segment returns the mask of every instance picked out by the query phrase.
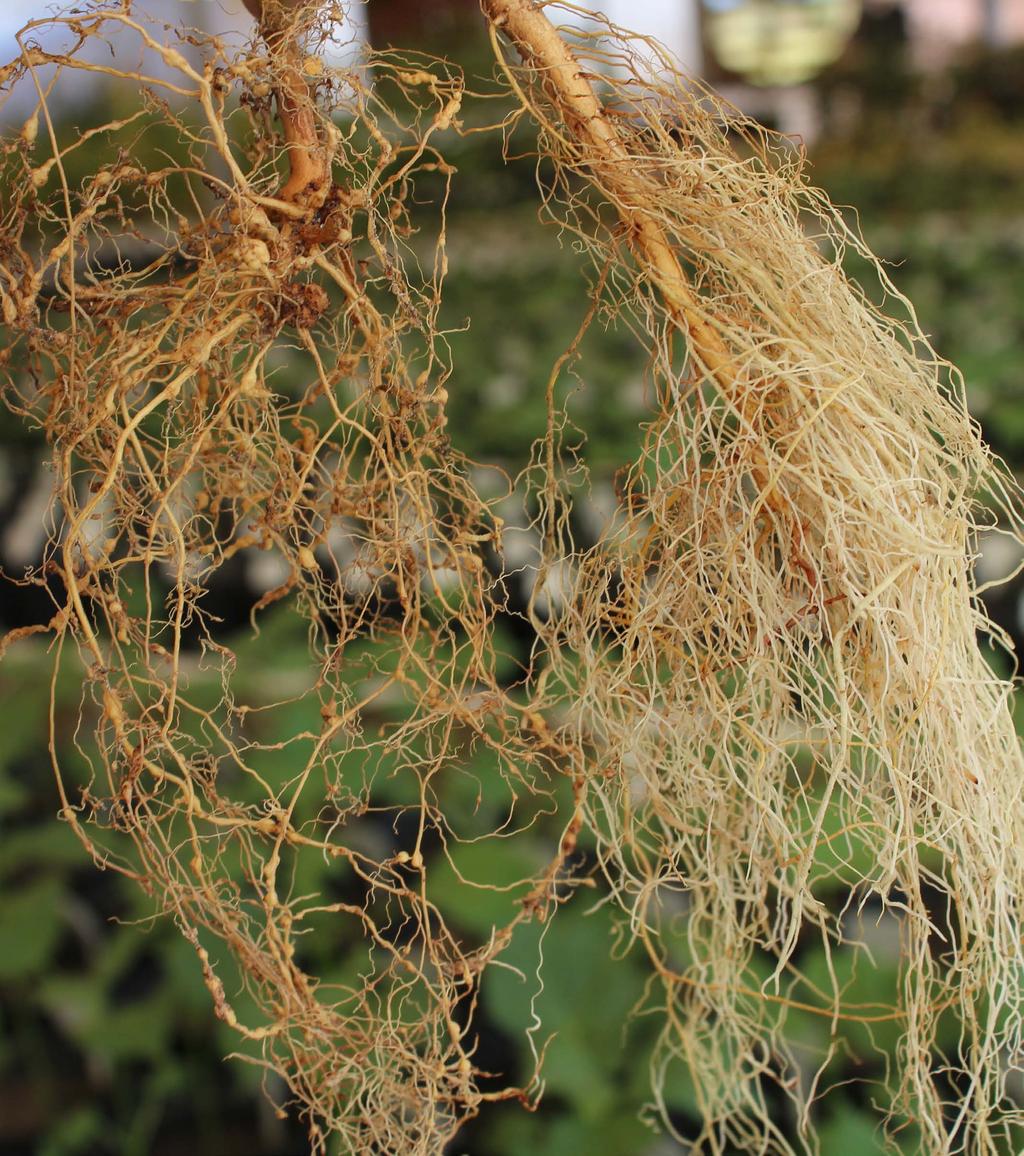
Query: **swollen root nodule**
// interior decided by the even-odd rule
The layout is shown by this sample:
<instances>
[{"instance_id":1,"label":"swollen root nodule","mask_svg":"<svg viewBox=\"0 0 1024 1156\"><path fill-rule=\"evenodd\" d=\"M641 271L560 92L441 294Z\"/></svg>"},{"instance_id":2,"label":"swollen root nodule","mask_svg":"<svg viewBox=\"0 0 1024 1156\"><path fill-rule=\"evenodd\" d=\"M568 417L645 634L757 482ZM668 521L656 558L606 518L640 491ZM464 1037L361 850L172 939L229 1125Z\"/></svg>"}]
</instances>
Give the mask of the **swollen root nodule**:
<instances>
[{"instance_id":1,"label":"swollen root nodule","mask_svg":"<svg viewBox=\"0 0 1024 1156\"><path fill-rule=\"evenodd\" d=\"M5 146L0 278L5 328L4 387L8 404L45 427L57 479L47 560L29 578L54 594L53 651L60 669L82 672L84 777L55 732L63 816L99 861L136 877L192 944L217 1016L239 1032L247 1057L282 1074L319 1151L434 1154L482 1102L526 1095L496 1077L483 1090L474 1057L480 977L520 923L545 913L563 856L558 839L535 863L505 921L479 940L449 928L430 887L464 840L511 839L549 801L554 738L533 728L499 675L491 625L498 606L483 558L499 527L446 434L445 347L434 331L444 272L444 203L452 170L432 142L458 115L464 82L449 65L396 54L373 61L374 89L363 72L331 73L314 53L336 23L293 25L277 10L244 55L210 39L172 45L129 9L98 5L28 27L5 82L42 93L25 132ZM208 592L236 557L271 557L280 579L253 610L253 626L291 616L308 623L308 661L298 671L286 653L262 652L260 671L208 608ZM137 111L83 133L54 127L55 93L82 72L143 96ZM489 797L464 823L447 815L441 801L453 779ZM152 65L151 75L119 75L104 42ZM430 236L410 218L422 182L436 201Z\"/></svg>"},{"instance_id":2,"label":"swollen root nodule","mask_svg":"<svg viewBox=\"0 0 1024 1156\"><path fill-rule=\"evenodd\" d=\"M1023 1122L1007 1081L1021 1067L1023 764L1010 713L1011 684L995 673L976 640L991 635L970 566L979 524L1017 528L1018 493L967 417L959 376L935 355L881 269L875 270L905 320L886 318L841 271L846 248L871 258L824 197L806 186L794 152L674 74L664 59L653 77L627 36L569 40L527 0L482 2L512 109L492 134L535 123L543 213L593 254L597 272L580 313L633 331L657 402L639 458L618 477L619 508L597 545L574 544L556 411L521 486L544 536L543 568L573 576L561 610L527 615L538 636L531 668L510 673L496 640L502 519L446 433L448 360L437 316L447 268L445 206L454 172L443 150L475 99L450 63L393 51L349 72L327 67L320 52L344 25L330 6L246 2L259 21L245 53L195 34L174 45L125 6L92 4L27 27L20 56L0 72L0 94L34 92L25 126L2 146L1 370L6 403L45 430L57 479L46 560L24 579L51 592L50 641L57 668L79 671L84 686L78 739L52 734L62 815L96 859L137 879L190 942L217 1016L239 1032L249 1059L281 1073L319 1151L434 1154L489 1101L536 1098L544 1070L517 1085L477 1064L482 978L526 922L554 918L570 896L582 846L658 977L664 1027L650 1075L666 1126L698 1152L808 1153L837 1056L873 1062L871 1095L889 1132L930 1153L1013 1151ZM306 666L255 671L203 600L232 559L262 553L277 561L281 582L253 609L253 624L296 615L309 634ZM55 93L82 72L142 95L136 110L73 134L54 121ZM900 978L875 1004L851 997L857 972L872 967L870 925L884 921L899 937ZM523 878L475 881L468 865L521 838ZM689 1074L700 1119L689 1132L668 1114L666 1083ZM479 884L497 914L485 934L469 934L459 920ZM316 966L316 938L361 952L353 967ZM129 44L146 75L111 65L106 43ZM809 1022L828 1023L827 1045L807 1045ZM826 964L812 975L802 964L813 946Z\"/></svg>"}]
</instances>

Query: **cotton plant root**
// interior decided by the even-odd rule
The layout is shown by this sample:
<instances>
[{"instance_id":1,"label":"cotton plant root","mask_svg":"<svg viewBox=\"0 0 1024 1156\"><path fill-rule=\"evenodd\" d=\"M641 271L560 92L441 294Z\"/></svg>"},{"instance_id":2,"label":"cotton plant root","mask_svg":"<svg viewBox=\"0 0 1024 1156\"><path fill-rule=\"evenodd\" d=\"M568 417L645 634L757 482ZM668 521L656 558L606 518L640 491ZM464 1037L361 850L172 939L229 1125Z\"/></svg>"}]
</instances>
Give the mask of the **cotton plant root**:
<instances>
[{"instance_id":1,"label":"cotton plant root","mask_svg":"<svg viewBox=\"0 0 1024 1156\"><path fill-rule=\"evenodd\" d=\"M46 430L57 481L46 561L24 580L46 586L56 602L48 629L57 670L82 668L83 776L62 733L50 736L64 819L103 867L134 875L193 945L218 1018L237 1030L248 1058L282 1074L317 1151L433 1154L483 1102L528 1094L477 1068L475 1026L481 976L521 922L546 915L570 841L556 837L518 890L509 918L480 943L448 924L430 885L461 840L512 839L550 804L558 746L499 669L491 627L500 603L484 560L500 541L501 522L446 436L446 352L435 325L445 267L444 201L451 170L433 142L458 116L464 81L450 65L396 54L373 60L374 90L361 72L330 72L315 51L344 25L278 9L244 53L192 34L175 43L124 6L96 5L27 26L20 56L2 74L6 90L36 86L36 109L3 154L5 196L0 270L6 402ZM282 579L253 612L256 629L276 605L308 623L309 669L270 671L258 690L203 600L231 560L266 552ZM82 135L57 138L49 96L79 73L143 93L139 111ZM357 973L324 978L304 963L304 944L315 934L365 946ZM438 801L454 779L484 798L470 830L458 829ZM409 206L422 179L438 194L433 235L414 238ZM151 66L144 75L119 71L102 50L108 37ZM311 894L301 883L317 865L325 884ZM101 159L79 175L85 148Z\"/></svg>"},{"instance_id":2,"label":"cotton plant root","mask_svg":"<svg viewBox=\"0 0 1024 1156\"><path fill-rule=\"evenodd\" d=\"M552 374L550 427L526 476L544 537L544 569L573 575L561 610L530 615L539 635L534 669L509 676L495 639L502 520L446 434L448 361L437 315L447 265L444 205L453 172L439 145L470 97L451 64L397 52L373 57L371 72L327 68L319 51L345 24L333 7L246 0L258 24L246 51L188 32L174 43L123 5L94 4L27 26L0 92L33 89L36 109L3 148L0 298L4 400L47 433L56 480L46 561L24 577L54 597L48 633L56 668L82 672L81 736L50 734L62 816L101 865L134 876L192 945L217 1016L237 1031L246 1056L282 1076L319 1152L435 1154L488 1100L535 1100L539 1081L512 1087L476 1062L481 976L501 959L518 923L557 916L582 837L660 981L664 1027L651 1078L668 1129L665 1083L690 1070L704 1128L681 1139L702 1153L816 1151L814 1110L850 1031L899 1030L896 1060L872 1090L895 1144L908 1133L923 1153L1004 1153L1019 1148L1021 1113L1010 1093L1021 1059L1021 754L1010 716L1011 684L993 672L976 639L1002 644L979 603L970 565L979 525L1017 526L1019 495L967 416L960 377L935 354L876 263L902 322L877 311L839 268L848 246L872 257L801 173L798 154L674 74L648 41L566 38L539 7L517 0L483 0L502 75L538 132L543 213L593 254L596 270L587 320L629 326L646 353L654 409L640 457L619 476L620 507L596 547L574 545L554 383L580 352L582 333ZM297 615L308 631L309 665L256 683L208 605L208 591L236 558L270 557L282 578L252 611L255 632L274 614ZM535 868L508 887L509 916L476 941L448 914L438 879L473 893L457 850L525 837ZM65 140L51 118L50 95L77 72L143 95L139 110ZM902 976L890 1002L870 1007L849 1000L844 959L870 966L857 915L884 915L901 936ZM357 970L319 975L305 948L318 935L365 946ZM456 820L443 802L454 780L477 794L477 810ZM128 40L147 69L123 72L99 46ZM832 1026L825 1051L801 1046L800 1016ZM809 942L823 945L829 974L809 977L800 961ZM838 879L851 896L842 911L827 906Z\"/></svg>"},{"instance_id":3,"label":"cotton plant root","mask_svg":"<svg viewBox=\"0 0 1024 1156\"><path fill-rule=\"evenodd\" d=\"M621 476L617 517L596 548L576 552L574 586L546 636L554 672L546 686L573 719L569 747L579 752L587 824L598 836L607 879L664 984L665 1030L652 1075L659 1090L679 1059L693 1074L705 1122L694 1151L813 1151L812 1104L825 1085L831 1054L808 1058L786 1027L794 1012L829 1017L838 1044L845 1025L899 1024L898 1062L878 1095L894 1144L908 1127L920 1152L1003 1153L1020 1149L1021 1109L1006 1083L1021 1064L1024 766L1010 711L1011 683L995 674L977 639L1005 645L981 607L971 570L979 525L1018 526L1020 494L967 415L960 376L936 355L883 271L823 195L806 185L797 153L675 73L652 45L621 31L571 47L549 20L562 6L485 0L497 51L525 114L538 124L545 214L591 250L603 293L595 311L631 326L649 350L649 387L657 402L641 455ZM891 1007L849 1006L832 960L857 949L856 912L887 913L900 930L902 973ZM848 246L867 258L903 321L885 316L841 270ZM801 973L799 954L818 939L830 964L826 990ZM834 911L819 896L834 877L851 880L852 900ZM562 519L548 518L551 564L570 554ZM798 1145L780 1123L797 1121ZM560 497L541 484L540 501Z\"/></svg>"}]
</instances>

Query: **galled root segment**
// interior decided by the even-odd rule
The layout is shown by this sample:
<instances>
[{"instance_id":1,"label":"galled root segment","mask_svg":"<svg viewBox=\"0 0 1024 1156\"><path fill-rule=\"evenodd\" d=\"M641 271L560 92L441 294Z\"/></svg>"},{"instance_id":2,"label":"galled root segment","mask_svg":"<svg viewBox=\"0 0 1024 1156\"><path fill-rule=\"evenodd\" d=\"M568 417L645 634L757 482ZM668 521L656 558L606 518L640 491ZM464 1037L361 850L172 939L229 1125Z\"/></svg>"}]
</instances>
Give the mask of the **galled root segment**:
<instances>
[{"instance_id":1,"label":"galled root segment","mask_svg":"<svg viewBox=\"0 0 1024 1156\"><path fill-rule=\"evenodd\" d=\"M136 877L192 944L217 1016L239 1033L246 1057L282 1074L317 1150L433 1156L485 1101L536 1096L476 1064L480 979L522 922L546 916L557 904L575 806L545 842L529 834L524 879L508 887L507 916L482 936L450 925L433 880L479 893L457 866L463 842L511 841L548 813L568 759L502 668L492 631L499 604L485 560L500 548L500 520L446 435L446 348L435 332L445 264L444 204L452 171L432 141L458 118L464 82L451 66L393 55L374 60L374 76L393 102L386 107L358 72L333 72L304 54L327 30L279 11L262 14L263 41L239 58L215 40L171 46L124 10L99 7L31 25L5 79L30 85L37 74L97 73L144 96L138 114L63 140L51 125L46 82L29 130L4 146L0 269L4 354L0 367L6 402L47 430L57 481L46 564L26 579L52 591L55 661L83 678L82 777L55 722L52 743L64 817L101 864ZM209 591L237 558L269 557L279 581L253 610L254 626L296 617L310 644L305 668L226 631L209 607ZM90 49L110 38L135 46L119 59L157 59L154 75L123 75ZM409 205L425 181L440 212L417 239ZM454 785L481 798L463 820L447 815L443 800ZM329 972L316 969L313 939L337 945ZM44 27L67 53L31 48ZM101 164L82 173L85 140Z\"/></svg>"}]
</instances>

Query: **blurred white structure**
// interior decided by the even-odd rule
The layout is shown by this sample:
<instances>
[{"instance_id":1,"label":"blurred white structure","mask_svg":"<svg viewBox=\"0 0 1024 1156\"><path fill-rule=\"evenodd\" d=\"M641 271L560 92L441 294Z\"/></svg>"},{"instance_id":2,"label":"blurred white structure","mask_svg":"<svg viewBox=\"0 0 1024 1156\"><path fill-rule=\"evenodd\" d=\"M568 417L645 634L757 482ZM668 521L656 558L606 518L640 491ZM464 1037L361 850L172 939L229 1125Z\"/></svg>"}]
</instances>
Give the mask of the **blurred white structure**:
<instances>
[{"instance_id":1,"label":"blurred white structure","mask_svg":"<svg viewBox=\"0 0 1024 1156\"><path fill-rule=\"evenodd\" d=\"M749 80L758 70L743 71L744 50L750 57L749 28L773 29L772 50L778 55L786 31L794 45L800 40L793 30L806 37L827 33L827 10L846 8L854 12L859 0L589 0L580 7L606 16L611 22L655 38L668 48L684 74L701 77L713 61L740 69ZM920 68L939 67L962 46L976 41L1001 46L1024 41L1024 0L861 0L866 11L902 10L912 58ZM726 96L754 115L769 118L783 131L810 141L817 131L817 98L807 85L789 83L791 78L780 72L775 82L757 89L744 82L723 85ZM135 8L177 27L195 26L242 43L252 34L253 25L240 0L135 0ZM51 5L41 0L0 0L0 59L8 60L17 52L13 34L28 20L64 6L59 0ZM334 62L347 64L366 42L368 20L365 0L349 0L349 12ZM61 89L64 99L81 100L91 80L90 76L67 77ZM24 116L32 95L27 87L0 112L5 119ZM480 19L475 2L466 0L466 19ZM726 34L736 40L731 57L719 42ZM146 59L143 66L159 74L163 68L158 60ZM562 19L588 24L578 13L561 13ZM427 10L433 0L419 0Z\"/></svg>"},{"instance_id":2,"label":"blurred white structure","mask_svg":"<svg viewBox=\"0 0 1024 1156\"><path fill-rule=\"evenodd\" d=\"M181 29L193 28L223 37L226 41L240 47L253 36L254 23L240 0L134 0L133 13ZM90 59L111 63L111 49L124 68L140 68L147 76L168 76L170 71L154 52L140 52L138 35L128 31L119 32L112 23L108 27L107 43L96 42L86 47L83 54ZM18 53L16 34L30 21L73 9L73 0L57 0L49 4L28 0L0 0L0 63L5 63ZM329 62L342 66L350 63L365 47L367 25L365 4L360 0L350 0L348 16L336 46L326 54ZM70 71L63 76L53 98L59 106L87 101L99 85L94 74ZM36 100L31 85L22 86L0 107L0 119L10 120L25 116ZM31 32L27 40L37 39L45 49L59 50L74 43L74 34L67 30L50 28ZM37 70L44 85L52 70L45 67ZM184 51L198 59L202 52L185 44Z\"/></svg>"},{"instance_id":3,"label":"blurred white structure","mask_svg":"<svg viewBox=\"0 0 1024 1156\"><path fill-rule=\"evenodd\" d=\"M657 39L678 59L682 71L691 75L700 75L703 69L703 59L700 0L604 0L604 3L592 3L588 6L606 16L614 23Z\"/></svg>"},{"instance_id":4,"label":"blurred white structure","mask_svg":"<svg viewBox=\"0 0 1024 1156\"><path fill-rule=\"evenodd\" d=\"M1024 41L1024 0L865 0L865 6L876 10L901 9L906 23L908 38L915 63L924 68L940 66L962 46L972 43L985 43L993 47L1004 47Z\"/></svg>"}]
</instances>

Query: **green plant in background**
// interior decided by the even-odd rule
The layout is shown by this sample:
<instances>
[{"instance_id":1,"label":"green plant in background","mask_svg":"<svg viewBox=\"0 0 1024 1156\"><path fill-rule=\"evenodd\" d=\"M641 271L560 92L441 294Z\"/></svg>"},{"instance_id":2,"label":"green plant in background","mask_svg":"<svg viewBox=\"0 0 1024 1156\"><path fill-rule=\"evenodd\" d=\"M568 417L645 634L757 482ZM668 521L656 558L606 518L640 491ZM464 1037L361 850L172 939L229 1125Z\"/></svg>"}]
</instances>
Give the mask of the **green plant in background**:
<instances>
[{"instance_id":1,"label":"green plant in background","mask_svg":"<svg viewBox=\"0 0 1024 1156\"><path fill-rule=\"evenodd\" d=\"M491 1105L452 1146L465 1152L639 1152L658 1145L639 1118L653 1084L668 1123L686 1133L707 1109L678 1055L665 1062L662 1022L666 999L652 986L645 954L613 912L613 889L600 874L552 919L515 922L574 805L568 779L559 780L515 838L478 842L478 835L501 830L514 797L485 749L467 743L458 750L459 773L438 774L433 805L468 840L429 862L430 894L465 952L480 951L499 926L515 925L499 959L478 987L479 1067L528 1086L539 1053L548 1094L535 1116L510 1105ZM48 1151L57 1152L155 1152L184 1103L208 1151L248 1150L252 1135L232 1134L231 1087L258 1085L262 1069L226 1068L220 1091L201 1104L212 1071L197 1060L210 1014L191 945L153 917L161 908L108 871L94 898L114 917L146 924L109 933L76 909L70 886L91 879L66 826L52 827L53 800L31 755L46 721L43 703L49 659L33 638L14 643L0 676L10 680L13 726L4 767L3 937L18 946L5 963L12 1029L4 1061L13 1074L26 1054L39 1057L34 1087L47 1088L52 1054L69 1041L86 1063L91 1084L107 1089L102 1107L87 1107L47 1130ZM437 326L453 364L445 388L466 403L452 408L447 436L471 457L516 470L549 417L537 364L555 361L584 320L585 306L570 293L582 263L571 247L557 251L524 215L504 215L497 240L479 214L448 230L451 269ZM883 1150L869 1098L888 1106L884 1084L901 1038L890 1005L898 966L898 924L870 906L843 929L866 944L871 958L831 951L816 939L801 947L788 991L787 1039L795 1054L828 1059L819 1072L822 1086L856 1077L867 1089L856 1096L834 1093L817 1123L822 1144ZM203 750L226 671L233 674L233 695L248 708L244 737L266 780L287 782L315 744L327 704L310 686L306 628L287 600L259 616L260 634L216 635L235 652L230 669L213 661L190 666L188 696L198 713L180 724L181 749ZM555 400L567 463L582 441L597 490L638 453L640 433L623 434L658 388L634 353L628 326L588 329L576 380L557 381ZM419 787L407 770L428 763L428 743L407 726L409 704L386 697L363 712L367 735L404 731L405 742L375 759L373 793L362 795L367 759L339 758L331 798L366 799L372 815L351 818L346 845L368 861L386 863L410 833L404 819L420 806ZM857 882L875 869L873 842L821 788L805 752L792 770L813 785L793 803L792 830L815 830L814 899L835 911L851 904ZM297 964L326 989L353 990L379 965L371 946L339 921L311 916L313 933L294 939ZM102 754L79 725L83 680L96 674L70 661L63 669L55 692L55 742L73 779ZM348 876L316 853L289 863L289 894L352 905ZM661 895L661 963L685 975L694 965L693 945L687 941L688 899ZM395 652L384 636L350 638L345 694L393 673ZM496 682L513 688L525 668L520 617L492 623ZM846 1006L869 1010L837 1043L832 1020L815 1005L817 995L834 987ZM258 1022L259 1003L218 955L233 1014L246 1025ZM609 833L599 822L578 832L573 850L581 867L596 863ZM771 990L772 959L758 951L739 979L751 992ZM220 859L221 885L245 892L253 878L243 856ZM452 144L463 178L483 185L484 150ZM466 668L457 640L440 643L431 658L458 677ZM262 1138L269 1151L302 1149L269 1115ZM224 771L235 805L255 809L261 795ZM301 380L313 372L310 349L289 350L289 376ZM312 540L276 544L308 570L308 552L326 545ZM935 1046L955 1050L958 1028L952 1016L937 1025ZM896 1144L919 1151L922 1137L897 1117ZM209 1043L217 1056L239 1043L223 1025ZM147 612L143 589L123 601L130 618ZM317 813L296 811L297 830L313 831ZM772 1117L796 1127L781 1099L769 1105ZM940 883L944 863L924 856L925 869ZM381 281L368 278L367 292L382 309ZM771 1002L757 1012L773 1032ZM290 404L302 394L284 385ZM272 193L272 172L260 187Z\"/></svg>"}]
</instances>

